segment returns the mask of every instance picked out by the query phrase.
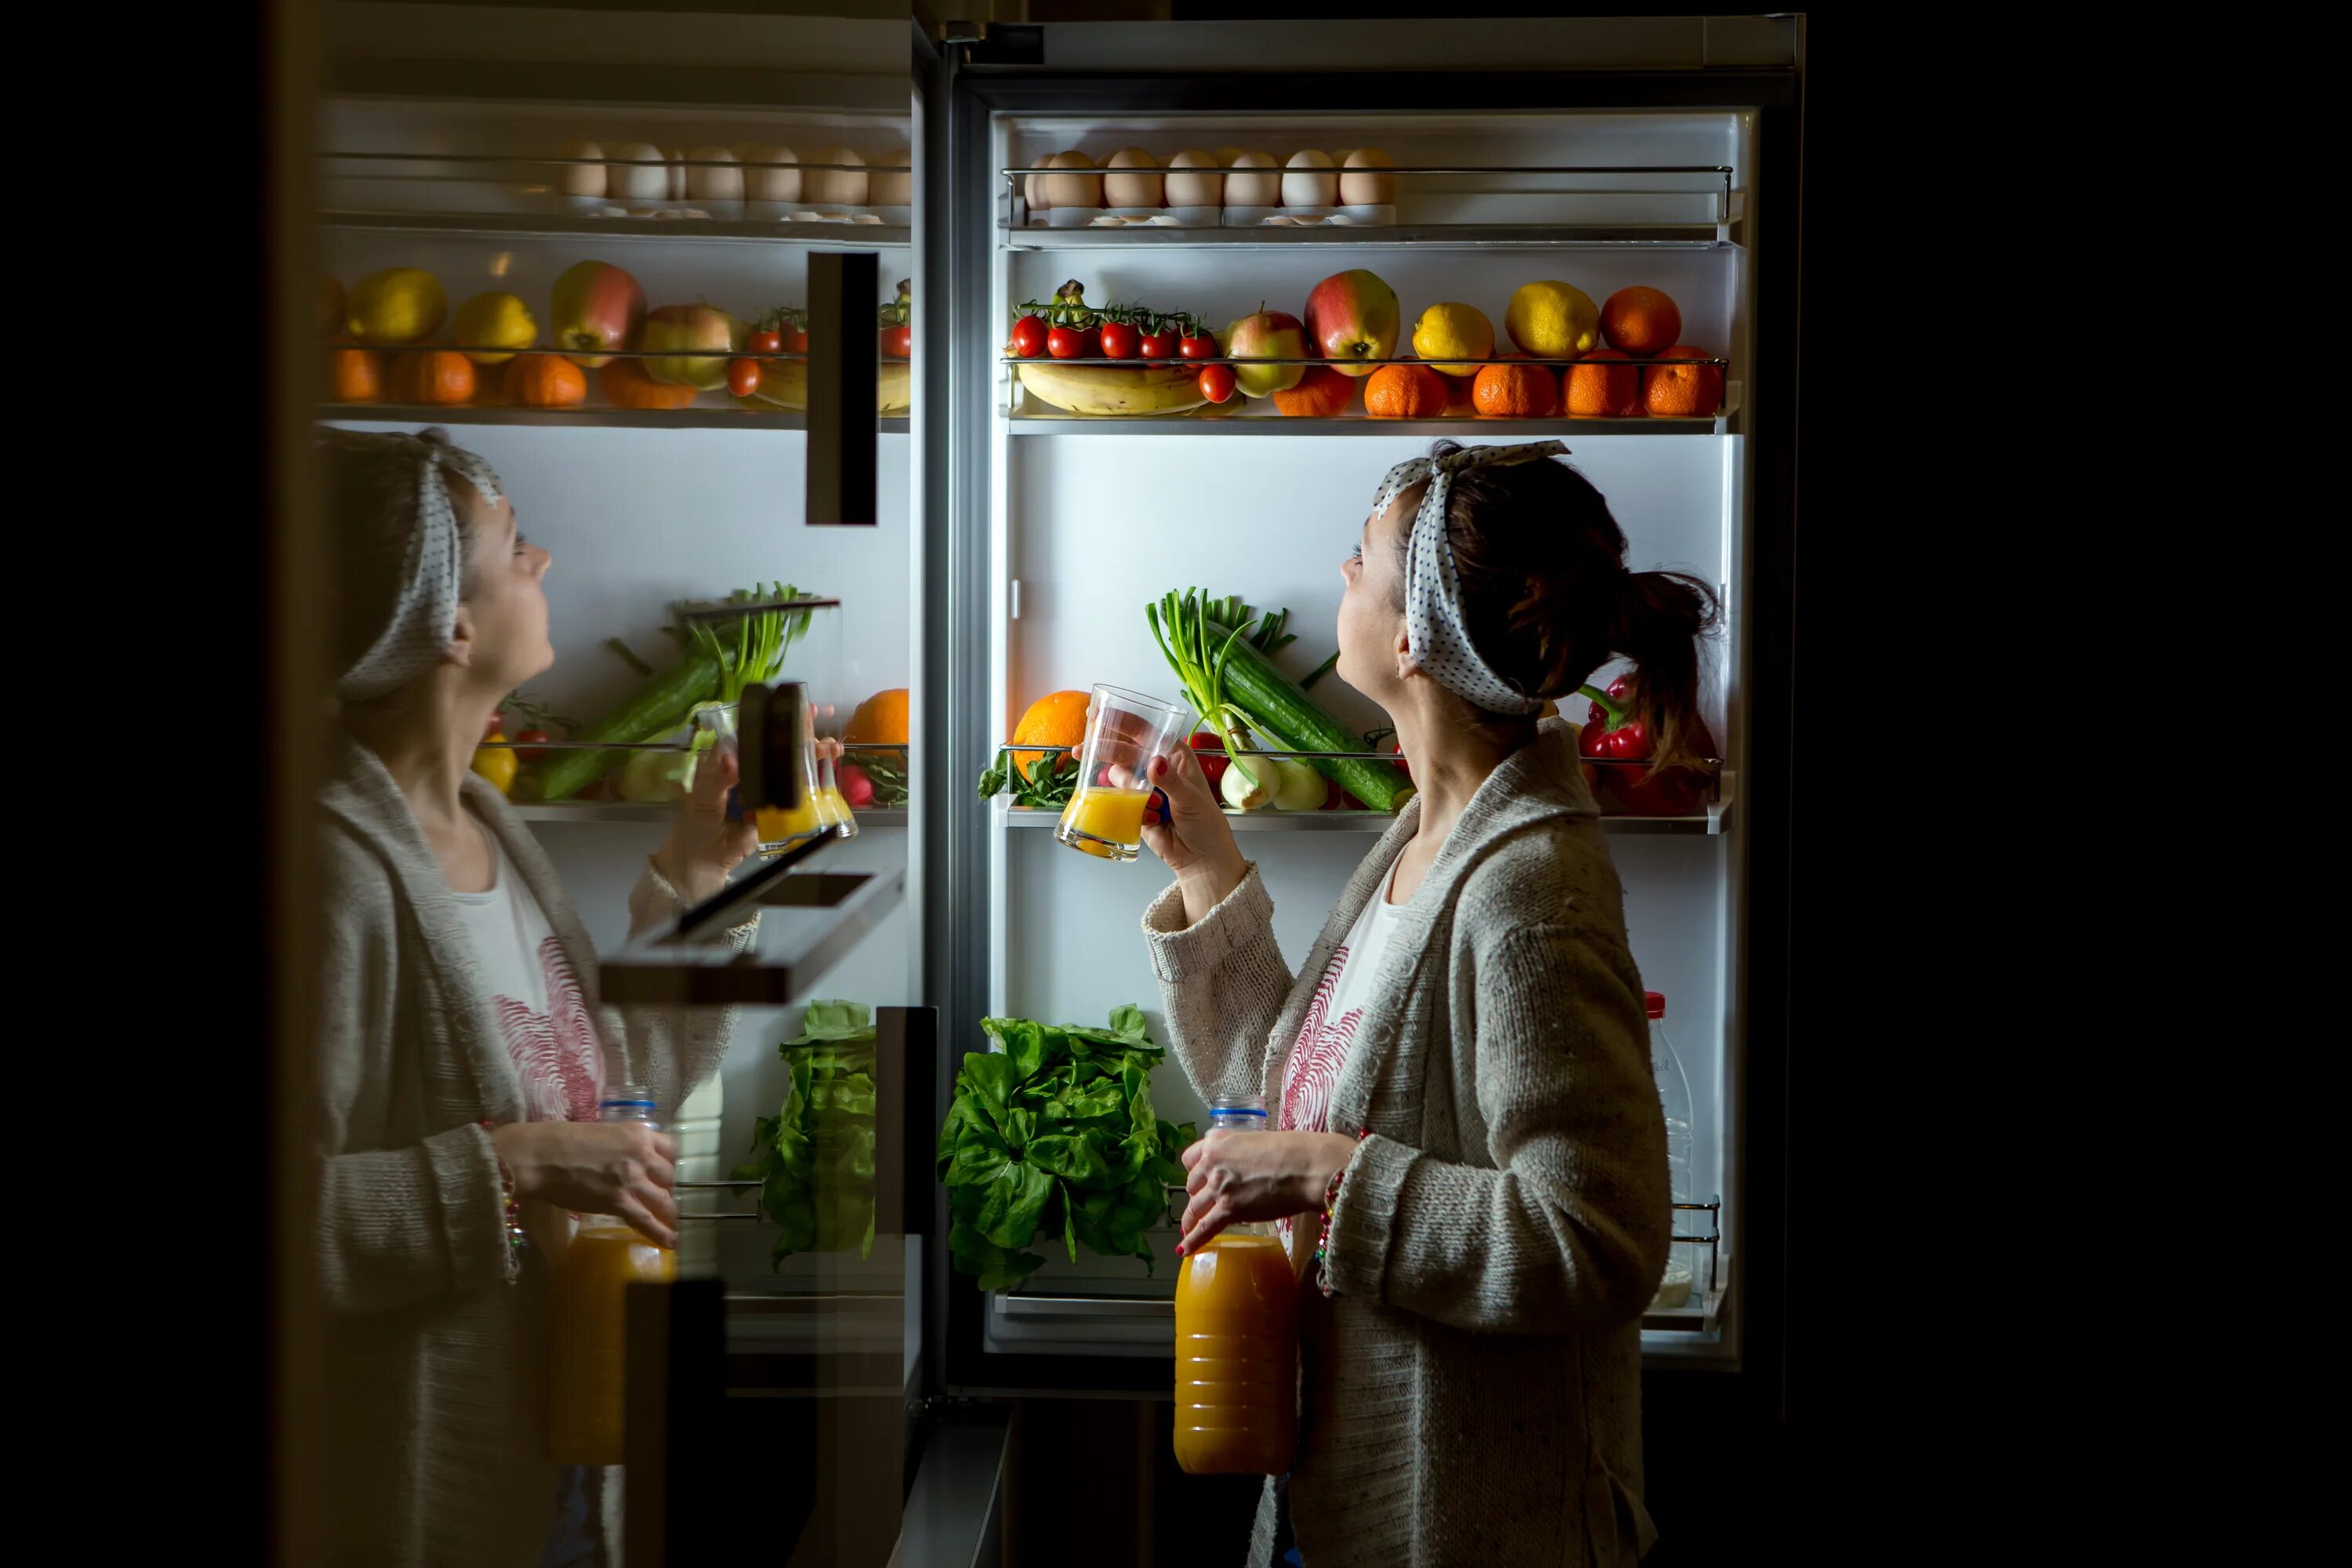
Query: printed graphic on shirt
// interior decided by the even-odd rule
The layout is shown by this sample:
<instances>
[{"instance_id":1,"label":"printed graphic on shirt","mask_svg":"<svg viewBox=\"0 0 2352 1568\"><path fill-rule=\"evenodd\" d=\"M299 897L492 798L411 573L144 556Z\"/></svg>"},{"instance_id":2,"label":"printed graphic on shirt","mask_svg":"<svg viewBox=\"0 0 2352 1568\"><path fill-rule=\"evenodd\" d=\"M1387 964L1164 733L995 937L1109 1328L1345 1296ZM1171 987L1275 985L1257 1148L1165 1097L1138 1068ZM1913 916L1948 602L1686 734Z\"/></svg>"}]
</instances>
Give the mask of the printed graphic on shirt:
<instances>
[{"instance_id":1,"label":"printed graphic on shirt","mask_svg":"<svg viewBox=\"0 0 2352 1568\"><path fill-rule=\"evenodd\" d=\"M1335 1020L1328 1017L1329 1005L1349 957L1349 947L1340 945L1334 952L1313 996L1287 1065L1278 1127L1283 1130L1328 1131L1327 1119L1331 1093L1361 1017L1361 1007L1351 1008ZM1277 1224L1286 1247L1291 1238L1292 1220L1285 1216Z\"/></svg>"},{"instance_id":2,"label":"printed graphic on shirt","mask_svg":"<svg viewBox=\"0 0 2352 1568\"><path fill-rule=\"evenodd\" d=\"M527 1121L596 1121L602 1088L602 1055L594 1026L559 940L551 935L541 942L539 952L550 1011L537 1014L525 1004L502 994L494 997L495 1009L506 1045L520 1082Z\"/></svg>"}]
</instances>

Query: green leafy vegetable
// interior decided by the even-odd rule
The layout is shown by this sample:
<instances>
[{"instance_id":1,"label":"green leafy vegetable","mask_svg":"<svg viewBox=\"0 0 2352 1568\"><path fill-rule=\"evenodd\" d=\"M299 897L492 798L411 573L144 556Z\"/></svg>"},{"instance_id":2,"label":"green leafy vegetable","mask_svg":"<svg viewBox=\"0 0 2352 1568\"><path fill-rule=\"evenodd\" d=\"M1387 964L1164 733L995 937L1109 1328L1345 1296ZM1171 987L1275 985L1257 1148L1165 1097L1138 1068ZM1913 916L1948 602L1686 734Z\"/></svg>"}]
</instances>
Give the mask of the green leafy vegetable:
<instances>
[{"instance_id":1,"label":"green leafy vegetable","mask_svg":"<svg viewBox=\"0 0 2352 1568\"><path fill-rule=\"evenodd\" d=\"M752 1146L753 1157L735 1169L734 1180L761 1182L759 1208L782 1231L771 1253L773 1267L795 1252L871 1252L875 1232L875 1162L877 1097L874 1078L876 1033L868 1006L835 999L808 1004L799 1037L782 1042L778 1049L791 1070L791 1088L778 1117L758 1119Z\"/></svg>"},{"instance_id":2,"label":"green leafy vegetable","mask_svg":"<svg viewBox=\"0 0 2352 1568\"><path fill-rule=\"evenodd\" d=\"M1045 1261L1025 1248L1042 1233L1058 1238L1073 1261L1081 1245L1098 1254L1155 1260L1146 1233L1165 1215L1168 1188L1185 1180L1179 1155L1196 1135L1192 1124L1175 1125L1154 1115L1149 1075L1163 1053L1149 1039L1142 1012L1129 1004L1112 1010L1108 1029L992 1017L982 1024L999 1049L966 1054L937 1149L937 1168L950 1200L950 1253L957 1272L977 1276L981 1289L1002 1289L1018 1283Z\"/></svg>"},{"instance_id":3,"label":"green leafy vegetable","mask_svg":"<svg viewBox=\"0 0 2352 1568\"><path fill-rule=\"evenodd\" d=\"M1014 805L1057 811L1069 805L1080 771L1076 759L1065 752L1048 756L1034 750L1016 753L1031 760L1025 774L1011 759L1013 754L1001 749L994 763L979 777L978 795L982 800L991 799L1011 785Z\"/></svg>"}]
</instances>

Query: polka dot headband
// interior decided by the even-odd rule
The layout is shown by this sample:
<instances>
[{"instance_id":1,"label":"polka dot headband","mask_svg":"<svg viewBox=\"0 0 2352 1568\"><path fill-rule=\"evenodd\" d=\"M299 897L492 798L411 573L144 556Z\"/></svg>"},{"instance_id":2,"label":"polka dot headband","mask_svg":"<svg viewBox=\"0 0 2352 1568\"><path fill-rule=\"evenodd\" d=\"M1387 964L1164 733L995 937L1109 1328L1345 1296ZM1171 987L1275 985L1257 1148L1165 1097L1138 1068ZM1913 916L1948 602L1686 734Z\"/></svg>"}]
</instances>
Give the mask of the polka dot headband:
<instances>
[{"instance_id":1,"label":"polka dot headband","mask_svg":"<svg viewBox=\"0 0 2352 1568\"><path fill-rule=\"evenodd\" d=\"M1416 458L1399 464L1388 473L1372 506L1377 517L1401 492L1426 480L1429 486L1412 525L1408 544L1404 601L1409 650L1418 665L1438 683L1475 706L1494 712L1525 715L1539 711L1544 702L1518 692L1486 663L1473 643L1461 605L1459 582L1445 520L1452 477L1464 468L1499 464L1514 464L1569 453L1557 439L1518 446L1461 448L1436 458Z\"/></svg>"},{"instance_id":2,"label":"polka dot headband","mask_svg":"<svg viewBox=\"0 0 2352 1568\"><path fill-rule=\"evenodd\" d=\"M446 476L453 472L471 485L486 502L496 503L502 492L496 472L477 455L445 444L436 429L424 435L336 433L334 441L347 449L388 451L410 458L416 464L415 509L402 568L402 584L390 620L370 648L336 682L341 698L361 701L387 694L433 668L453 640L463 579L462 531L447 489Z\"/></svg>"}]
</instances>

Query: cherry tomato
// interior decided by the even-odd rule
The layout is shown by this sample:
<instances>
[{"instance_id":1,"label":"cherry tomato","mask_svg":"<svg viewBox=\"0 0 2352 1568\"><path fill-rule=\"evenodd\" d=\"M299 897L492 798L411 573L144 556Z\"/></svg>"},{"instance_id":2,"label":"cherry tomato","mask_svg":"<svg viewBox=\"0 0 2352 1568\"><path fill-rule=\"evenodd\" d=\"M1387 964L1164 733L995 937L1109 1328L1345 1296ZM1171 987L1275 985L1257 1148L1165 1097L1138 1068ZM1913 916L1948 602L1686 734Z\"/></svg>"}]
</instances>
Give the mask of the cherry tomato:
<instances>
[{"instance_id":1,"label":"cherry tomato","mask_svg":"<svg viewBox=\"0 0 2352 1568\"><path fill-rule=\"evenodd\" d=\"M880 351L887 356L904 359L911 356L911 327L907 324L879 329Z\"/></svg>"},{"instance_id":2,"label":"cherry tomato","mask_svg":"<svg viewBox=\"0 0 2352 1568\"><path fill-rule=\"evenodd\" d=\"M1059 359L1068 359L1081 356L1085 347L1085 334L1076 329L1063 325L1055 325L1048 332L1046 345L1048 355Z\"/></svg>"},{"instance_id":3,"label":"cherry tomato","mask_svg":"<svg viewBox=\"0 0 2352 1568\"><path fill-rule=\"evenodd\" d=\"M809 350L808 335L804 328L787 328L782 334L782 352L791 354L806 354Z\"/></svg>"},{"instance_id":4,"label":"cherry tomato","mask_svg":"<svg viewBox=\"0 0 2352 1568\"><path fill-rule=\"evenodd\" d=\"M1222 404L1234 395L1235 377L1233 368L1228 364L1219 363L1203 365L1199 373L1198 383L1201 395L1211 403Z\"/></svg>"},{"instance_id":5,"label":"cherry tomato","mask_svg":"<svg viewBox=\"0 0 2352 1568\"><path fill-rule=\"evenodd\" d=\"M1204 332L1182 338L1179 345L1179 357L1190 360L1204 360L1217 358L1218 347L1213 335Z\"/></svg>"},{"instance_id":6,"label":"cherry tomato","mask_svg":"<svg viewBox=\"0 0 2352 1568\"><path fill-rule=\"evenodd\" d=\"M747 342L748 349L755 354L772 354L782 352L782 333L774 330L761 330L751 332Z\"/></svg>"},{"instance_id":7,"label":"cherry tomato","mask_svg":"<svg viewBox=\"0 0 2352 1568\"><path fill-rule=\"evenodd\" d=\"M760 364L755 359L740 358L730 361L728 379L730 389L737 396L748 396L756 390L761 381Z\"/></svg>"},{"instance_id":8,"label":"cherry tomato","mask_svg":"<svg viewBox=\"0 0 2352 1568\"><path fill-rule=\"evenodd\" d=\"M1049 327L1043 318L1035 315L1024 315L1014 324L1009 345L1013 353L1024 358L1036 357L1046 351Z\"/></svg>"},{"instance_id":9,"label":"cherry tomato","mask_svg":"<svg viewBox=\"0 0 2352 1568\"><path fill-rule=\"evenodd\" d=\"M522 762L534 762L547 755L543 743L551 739L549 733L543 730L534 728L522 731L513 738L518 742L517 755Z\"/></svg>"},{"instance_id":10,"label":"cherry tomato","mask_svg":"<svg viewBox=\"0 0 2352 1568\"><path fill-rule=\"evenodd\" d=\"M1171 328L1154 334L1143 336L1139 345L1141 358L1165 360L1178 357L1180 340L1178 335Z\"/></svg>"},{"instance_id":11,"label":"cherry tomato","mask_svg":"<svg viewBox=\"0 0 2352 1568\"><path fill-rule=\"evenodd\" d=\"M1409 763L1402 752L1401 744L1392 739L1391 744L1391 749L1394 755L1394 765L1410 779L1412 775ZM1588 784L1591 783L1595 770L1587 768Z\"/></svg>"},{"instance_id":12,"label":"cherry tomato","mask_svg":"<svg viewBox=\"0 0 2352 1568\"><path fill-rule=\"evenodd\" d=\"M1113 321L1105 324L1099 329L1103 356L1122 359L1137 357L1140 335L1137 328L1129 323Z\"/></svg>"},{"instance_id":13,"label":"cherry tomato","mask_svg":"<svg viewBox=\"0 0 2352 1568\"><path fill-rule=\"evenodd\" d=\"M493 712L488 718L484 732L485 741L500 733L504 727L504 716L502 712Z\"/></svg>"},{"instance_id":14,"label":"cherry tomato","mask_svg":"<svg viewBox=\"0 0 2352 1568\"><path fill-rule=\"evenodd\" d=\"M1223 744L1213 731L1201 731L1191 736L1190 744L1196 754L1196 760L1208 784L1215 790L1231 762L1223 752Z\"/></svg>"}]
</instances>

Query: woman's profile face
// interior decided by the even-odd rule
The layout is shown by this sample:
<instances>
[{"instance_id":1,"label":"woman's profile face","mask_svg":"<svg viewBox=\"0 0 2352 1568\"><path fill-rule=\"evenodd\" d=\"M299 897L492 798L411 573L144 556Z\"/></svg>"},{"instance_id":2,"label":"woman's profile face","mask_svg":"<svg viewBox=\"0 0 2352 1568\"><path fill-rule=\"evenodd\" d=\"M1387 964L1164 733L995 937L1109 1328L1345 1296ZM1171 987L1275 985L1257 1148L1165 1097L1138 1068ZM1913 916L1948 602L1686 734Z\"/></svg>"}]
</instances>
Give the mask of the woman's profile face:
<instances>
[{"instance_id":1,"label":"woman's profile face","mask_svg":"<svg viewBox=\"0 0 2352 1568\"><path fill-rule=\"evenodd\" d=\"M1385 706L1387 698L1400 689L1399 647L1402 639L1403 545L1426 487L1415 484L1394 498L1385 510L1367 519L1355 551L1341 565L1345 588L1338 616L1337 636L1339 656L1335 671L1349 686Z\"/></svg>"},{"instance_id":2,"label":"woman's profile face","mask_svg":"<svg viewBox=\"0 0 2352 1568\"><path fill-rule=\"evenodd\" d=\"M503 496L488 504L469 486L453 482L450 496L469 537L469 583L461 608L469 625L472 647L471 666L505 693L551 667L553 659L543 578L552 562L550 552L521 536L510 500Z\"/></svg>"}]
</instances>

